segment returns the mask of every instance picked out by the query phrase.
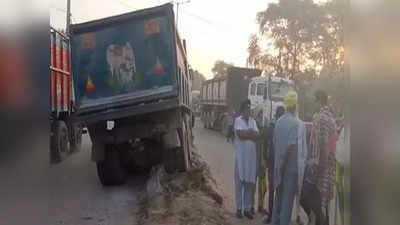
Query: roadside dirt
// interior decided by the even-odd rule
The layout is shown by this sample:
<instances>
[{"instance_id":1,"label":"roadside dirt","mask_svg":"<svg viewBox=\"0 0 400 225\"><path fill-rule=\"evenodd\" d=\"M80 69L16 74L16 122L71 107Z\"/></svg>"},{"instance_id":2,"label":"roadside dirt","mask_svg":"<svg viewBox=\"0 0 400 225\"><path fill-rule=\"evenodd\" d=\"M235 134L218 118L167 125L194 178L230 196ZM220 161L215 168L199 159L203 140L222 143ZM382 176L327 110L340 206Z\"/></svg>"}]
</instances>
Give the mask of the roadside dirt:
<instances>
[{"instance_id":1,"label":"roadside dirt","mask_svg":"<svg viewBox=\"0 0 400 225\"><path fill-rule=\"evenodd\" d=\"M195 151L192 156L193 167L186 173L167 174L162 166L155 167L152 171L149 179L147 183L147 195L138 214L138 224L169 224L174 225L178 224L193 225L225 225L232 224L228 222L229 212L223 207L223 198L218 189L216 183L211 174L207 164L204 161Z\"/></svg>"}]
</instances>

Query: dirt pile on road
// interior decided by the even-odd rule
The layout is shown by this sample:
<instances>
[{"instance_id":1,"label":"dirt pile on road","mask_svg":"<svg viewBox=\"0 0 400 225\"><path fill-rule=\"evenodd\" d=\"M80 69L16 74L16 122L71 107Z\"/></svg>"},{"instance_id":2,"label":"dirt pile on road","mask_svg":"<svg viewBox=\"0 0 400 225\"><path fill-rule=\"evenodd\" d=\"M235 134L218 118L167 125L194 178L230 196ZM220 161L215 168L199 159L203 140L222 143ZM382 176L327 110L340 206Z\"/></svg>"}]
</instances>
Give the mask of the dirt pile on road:
<instances>
[{"instance_id":1,"label":"dirt pile on road","mask_svg":"<svg viewBox=\"0 0 400 225\"><path fill-rule=\"evenodd\" d=\"M213 178L207 165L197 153L192 153L192 159L193 167L188 172L184 173L169 174L165 173L164 168L160 166L153 168L152 172L147 184L147 196L140 214L139 224L168 224L175 225L179 224L192 225L222 225L229 224L227 221L228 212L223 206L223 198L218 189L216 182Z\"/></svg>"}]
</instances>

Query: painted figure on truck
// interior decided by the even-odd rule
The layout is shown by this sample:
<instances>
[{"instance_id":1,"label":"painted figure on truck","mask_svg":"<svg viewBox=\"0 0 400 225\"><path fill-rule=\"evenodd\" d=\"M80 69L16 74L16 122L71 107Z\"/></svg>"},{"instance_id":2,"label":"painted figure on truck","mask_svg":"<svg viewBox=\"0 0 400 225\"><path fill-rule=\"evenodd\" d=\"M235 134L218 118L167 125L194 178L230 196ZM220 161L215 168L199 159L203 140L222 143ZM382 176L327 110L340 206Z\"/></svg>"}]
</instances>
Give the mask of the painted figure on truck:
<instances>
[{"instance_id":1,"label":"painted figure on truck","mask_svg":"<svg viewBox=\"0 0 400 225\"><path fill-rule=\"evenodd\" d=\"M119 83L126 84L132 82L135 78L134 76L136 72L135 57L134 51L129 42L125 42L127 43L123 46L112 44L108 46L107 51L107 61L109 68L111 72L111 76L113 80L117 80Z\"/></svg>"}]
</instances>

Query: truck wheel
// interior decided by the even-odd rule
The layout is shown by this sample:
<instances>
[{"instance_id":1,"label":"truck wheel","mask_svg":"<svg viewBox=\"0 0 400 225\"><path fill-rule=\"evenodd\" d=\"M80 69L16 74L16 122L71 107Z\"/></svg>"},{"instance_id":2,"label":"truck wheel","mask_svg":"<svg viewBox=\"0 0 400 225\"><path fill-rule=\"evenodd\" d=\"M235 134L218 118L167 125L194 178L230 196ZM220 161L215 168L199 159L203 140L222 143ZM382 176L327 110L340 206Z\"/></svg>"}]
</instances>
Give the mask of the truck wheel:
<instances>
[{"instance_id":1,"label":"truck wheel","mask_svg":"<svg viewBox=\"0 0 400 225\"><path fill-rule=\"evenodd\" d=\"M51 148L51 161L56 163L59 162L63 161L68 155L70 151L68 130L67 126L65 122L61 120L59 120L54 122L52 127Z\"/></svg>"},{"instance_id":2,"label":"truck wheel","mask_svg":"<svg viewBox=\"0 0 400 225\"><path fill-rule=\"evenodd\" d=\"M121 164L120 154L118 150L113 147L108 147L107 149L106 147L105 157L103 162L97 162L97 171L99 179L103 186L120 185L124 184L126 180L126 173L124 169Z\"/></svg>"},{"instance_id":3,"label":"truck wheel","mask_svg":"<svg viewBox=\"0 0 400 225\"><path fill-rule=\"evenodd\" d=\"M82 144L82 126L73 125L71 129L72 134L71 135L71 148L72 152L79 152L81 150Z\"/></svg>"}]
</instances>

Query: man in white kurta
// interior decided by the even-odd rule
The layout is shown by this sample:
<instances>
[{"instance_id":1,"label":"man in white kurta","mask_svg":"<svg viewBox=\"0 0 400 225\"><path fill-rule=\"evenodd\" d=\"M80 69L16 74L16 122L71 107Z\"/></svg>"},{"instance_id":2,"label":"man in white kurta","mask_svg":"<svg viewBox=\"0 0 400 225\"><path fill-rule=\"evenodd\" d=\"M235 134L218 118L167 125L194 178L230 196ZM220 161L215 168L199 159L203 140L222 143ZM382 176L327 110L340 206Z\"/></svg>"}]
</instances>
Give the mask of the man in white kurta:
<instances>
[{"instance_id":1,"label":"man in white kurta","mask_svg":"<svg viewBox=\"0 0 400 225\"><path fill-rule=\"evenodd\" d=\"M236 135L235 142L235 182L236 205L237 209L237 217L241 218L243 213L248 219L253 219L253 216L251 212L251 207L253 206L252 197L253 185L255 185L257 168L256 150L255 139L257 138L258 130L255 120L250 117L250 101L244 101L241 106L241 115L235 119L234 125L235 135Z\"/></svg>"}]
</instances>

